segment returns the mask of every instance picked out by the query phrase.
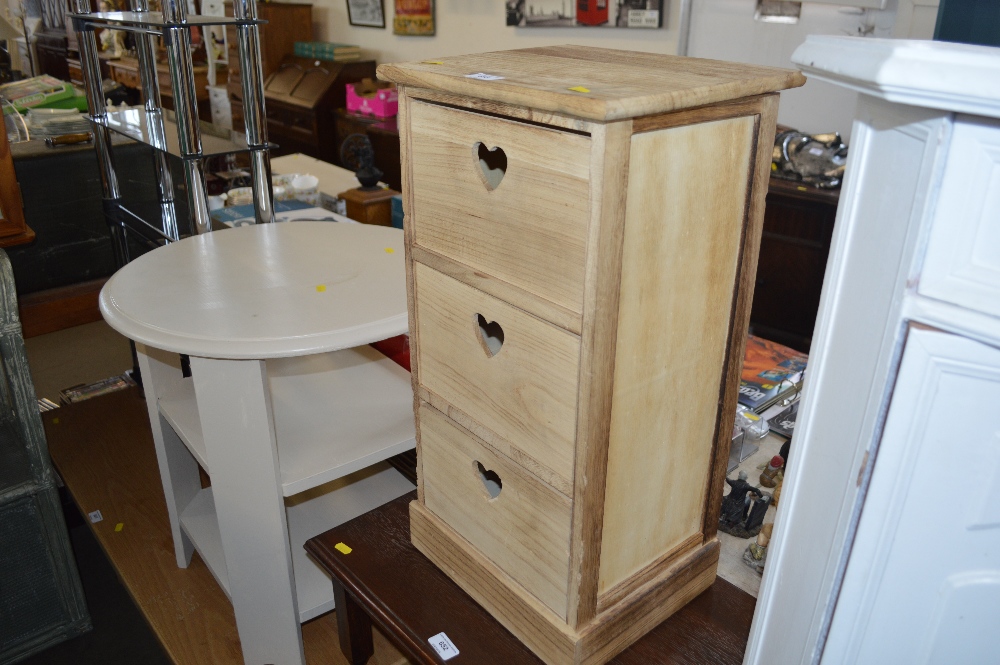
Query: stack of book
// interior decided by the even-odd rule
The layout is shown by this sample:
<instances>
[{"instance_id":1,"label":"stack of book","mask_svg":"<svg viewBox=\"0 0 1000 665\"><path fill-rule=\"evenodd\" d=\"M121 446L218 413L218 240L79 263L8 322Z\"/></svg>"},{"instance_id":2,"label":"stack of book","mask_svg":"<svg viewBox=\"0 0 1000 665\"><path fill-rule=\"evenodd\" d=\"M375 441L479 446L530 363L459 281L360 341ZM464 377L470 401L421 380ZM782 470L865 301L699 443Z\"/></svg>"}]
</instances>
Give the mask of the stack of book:
<instances>
[{"instance_id":1,"label":"stack of book","mask_svg":"<svg viewBox=\"0 0 1000 665\"><path fill-rule=\"evenodd\" d=\"M347 62L360 60L360 47L356 45L327 42L295 42L293 50L295 56L338 62Z\"/></svg>"},{"instance_id":2,"label":"stack of book","mask_svg":"<svg viewBox=\"0 0 1000 665\"><path fill-rule=\"evenodd\" d=\"M753 335L748 335L745 356L740 384L738 401L756 414L761 414L773 405L781 403L790 404L801 388L802 380L808 357L804 354L782 345Z\"/></svg>"},{"instance_id":3,"label":"stack of book","mask_svg":"<svg viewBox=\"0 0 1000 665\"><path fill-rule=\"evenodd\" d=\"M0 95L9 101L17 112L23 113L30 108L60 106L60 102L69 102L76 94L72 85L48 75L43 75L5 84L0 87Z\"/></svg>"}]
</instances>

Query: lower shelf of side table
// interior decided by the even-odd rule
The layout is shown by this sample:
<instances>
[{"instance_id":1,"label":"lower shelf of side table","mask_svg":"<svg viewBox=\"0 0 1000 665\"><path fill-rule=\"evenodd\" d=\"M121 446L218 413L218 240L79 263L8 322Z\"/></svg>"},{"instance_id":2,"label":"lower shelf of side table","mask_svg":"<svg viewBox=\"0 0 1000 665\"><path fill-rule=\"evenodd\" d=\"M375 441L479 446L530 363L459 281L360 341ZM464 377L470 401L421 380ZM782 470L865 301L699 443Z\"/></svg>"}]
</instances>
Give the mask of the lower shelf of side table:
<instances>
[{"instance_id":1,"label":"lower shelf of side table","mask_svg":"<svg viewBox=\"0 0 1000 665\"><path fill-rule=\"evenodd\" d=\"M371 347L363 347L307 356L266 360L274 414L275 432L280 462L283 495L289 497L355 472L415 446L410 374ZM160 412L207 473L211 476L192 378L186 378L160 393L158 404Z\"/></svg>"},{"instance_id":2,"label":"lower shelf of side table","mask_svg":"<svg viewBox=\"0 0 1000 665\"><path fill-rule=\"evenodd\" d=\"M304 622L334 609L334 599L329 576L308 557L303 547L305 541L413 490L413 485L394 469L382 462L368 468L315 488L286 501L286 512L300 622ZM210 486L198 493L181 515L181 527L194 544L196 550L226 594L230 596L229 581L212 491Z\"/></svg>"}]
</instances>

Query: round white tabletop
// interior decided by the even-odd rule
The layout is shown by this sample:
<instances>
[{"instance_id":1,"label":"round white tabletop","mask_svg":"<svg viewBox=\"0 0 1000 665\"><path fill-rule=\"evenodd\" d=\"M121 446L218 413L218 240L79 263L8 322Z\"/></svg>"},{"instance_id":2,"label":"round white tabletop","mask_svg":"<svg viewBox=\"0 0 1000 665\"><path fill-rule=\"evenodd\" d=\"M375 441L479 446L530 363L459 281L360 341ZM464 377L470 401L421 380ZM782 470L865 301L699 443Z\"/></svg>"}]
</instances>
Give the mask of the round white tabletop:
<instances>
[{"instance_id":1,"label":"round white tabletop","mask_svg":"<svg viewBox=\"0 0 1000 665\"><path fill-rule=\"evenodd\" d=\"M231 359L260 359L306 355L355 347L406 332L407 326L403 232L393 228L356 224L305 221L248 226L191 237L155 250L124 266L106 283L99 298L102 315L114 329L133 340L163 350L204 357Z\"/></svg>"}]
</instances>

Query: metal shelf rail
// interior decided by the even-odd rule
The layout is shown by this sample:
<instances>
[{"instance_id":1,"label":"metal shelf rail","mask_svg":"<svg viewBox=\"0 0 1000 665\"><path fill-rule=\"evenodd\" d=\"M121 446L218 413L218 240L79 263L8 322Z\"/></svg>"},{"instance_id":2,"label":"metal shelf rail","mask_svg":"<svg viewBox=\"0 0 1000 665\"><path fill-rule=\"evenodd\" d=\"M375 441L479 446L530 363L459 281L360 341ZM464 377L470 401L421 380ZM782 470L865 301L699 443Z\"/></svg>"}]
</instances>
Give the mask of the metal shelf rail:
<instances>
[{"instance_id":1,"label":"metal shelf rail","mask_svg":"<svg viewBox=\"0 0 1000 665\"><path fill-rule=\"evenodd\" d=\"M193 233L200 234L212 229L207 205L204 157L214 154L242 152L249 153L256 223L274 222L269 152L264 111L263 79L260 64L259 26L265 22L257 19L256 0L234 0L234 18L188 14L185 0L163 0L163 12L149 12L148 0L129 0L132 11L90 13L89 0L71 0L76 12L70 15L79 38L81 60L102 183L105 215L108 221L119 268L130 260L128 240L130 230L148 243L176 242L181 236L174 203L174 185L167 159L168 153L182 158ZM203 143L199 123L189 27L212 25L236 25L245 108L245 141L225 142L210 137ZM96 35L98 27L134 33L145 109L110 112L105 107ZM111 132L117 132L153 147L154 170L157 181L160 215L158 226L123 205L111 147ZM157 80L155 38L161 37L166 48L177 125L164 119Z\"/></svg>"}]
</instances>

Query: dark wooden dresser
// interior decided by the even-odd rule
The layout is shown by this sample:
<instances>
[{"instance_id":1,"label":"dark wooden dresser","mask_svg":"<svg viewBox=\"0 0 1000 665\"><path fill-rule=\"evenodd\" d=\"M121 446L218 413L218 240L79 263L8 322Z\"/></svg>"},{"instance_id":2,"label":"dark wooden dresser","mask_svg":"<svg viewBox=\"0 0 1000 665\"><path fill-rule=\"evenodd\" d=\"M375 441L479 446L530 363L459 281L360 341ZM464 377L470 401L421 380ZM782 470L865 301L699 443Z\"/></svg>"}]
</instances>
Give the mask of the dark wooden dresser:
<instances>
[{"instance_id":1,"label":"dark wooden dresser","mask_svg":"<svg viewBox=\"0 0 1000 665\"><path fill-rule=\"evenodd\" d=\"M839 198L839 190L823 190L792 181L772 177L769 183L750 324L753 333L805 352L809 351L819 303Z\"/></svg>"},{"instance_id":2,"label":"dark wooden dresser","mask_svg":"<svg viewBox=\"0 0 1000 665\"><path fill-rule=\"evenodd\" d=\"M325 161L339 164L339 143L337 139L335 111L346 105L346 85L367 78L375 78L375 61L364 61L344 63L323 61L287 56L265 82L265 97L268 137L271 142L278 144L278 148L271 152L275 155L302 153Z\"/></svg>"},{"instance_id":3,"label":"dark wooden dresser","mask_svg":"<svg viewBox=\"0 0 1000 665\"><path fill-rule=\"evenodd\" d=\"M295 41L311 41L313 37L312 28L312 5L307 3L265 2L257 2L258 18L268 22L260 27L260 47L262 74L265 80L276 70L285 57L293 53ZM233 128L238 131L243 131L243 112L240 61L235 27L227 27L228 58L229 66L227 83L232 111ZM233 17L233 3L228 0L224 3L226 16Z\"/></svg>"}]
</instances>

